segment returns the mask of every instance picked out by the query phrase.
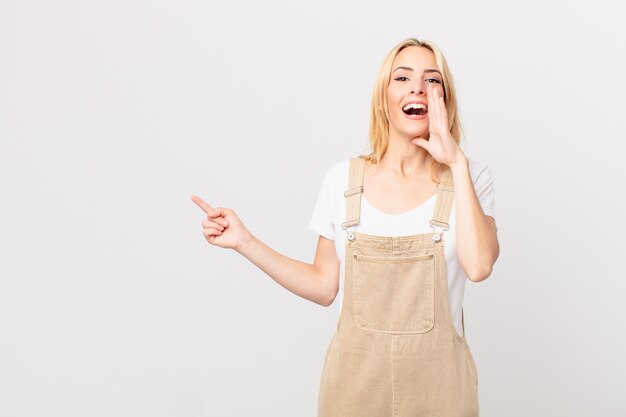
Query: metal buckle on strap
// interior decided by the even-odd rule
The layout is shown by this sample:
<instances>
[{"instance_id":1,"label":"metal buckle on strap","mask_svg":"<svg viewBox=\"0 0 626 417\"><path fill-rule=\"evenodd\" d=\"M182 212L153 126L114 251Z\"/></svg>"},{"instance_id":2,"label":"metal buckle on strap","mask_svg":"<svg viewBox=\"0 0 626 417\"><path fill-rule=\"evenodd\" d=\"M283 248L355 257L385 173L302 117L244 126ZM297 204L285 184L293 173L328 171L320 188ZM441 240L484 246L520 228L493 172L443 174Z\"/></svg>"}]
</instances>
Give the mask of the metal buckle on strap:
<instances>
[{"instance_id":1,"label":"metal buckle on strap","mask_svg":"<svg viewBox=\"0 0 626 417\"><path fill-rule=\"evenodd\" d=\"M346 223L353 223L351 222L346 222L342 223L342 229L347 231L347 239L350 241L354 241L355 237L354 231L356 225L352 225L346 226Z\"/></svg>"},{"instance_id":2,"label":"metal buckle on strap","mask_svg":"<svg viewBox=\"0 0 626 417\"><path fill-rule=\"evenodd\" d=\"M447 223L437 222L431 219L430 224L430 225L433 229L433 240L435 241L439 241L441 240L441 236L443 232L449 230L449 226ZM441 224L445 224L447 226L441 226ZM440 224L434 224L434 222L438 223Z\"/></svg>"},{"instance_id":3,"label":"metal buckle on strap","mask_svg":"<svg viewBox=\"0 0 626 417\"><path fill-rule=\"evenodd\" d=\"M351 220L342 223L342 229L347 230L347 239L352 242L355 238L354 229L355 231L355 226L359 224L359 219ZM363 189L362 185L348 189L343 193L346 198L357 194L362 193Z\"/></svg>"}]
</instances>

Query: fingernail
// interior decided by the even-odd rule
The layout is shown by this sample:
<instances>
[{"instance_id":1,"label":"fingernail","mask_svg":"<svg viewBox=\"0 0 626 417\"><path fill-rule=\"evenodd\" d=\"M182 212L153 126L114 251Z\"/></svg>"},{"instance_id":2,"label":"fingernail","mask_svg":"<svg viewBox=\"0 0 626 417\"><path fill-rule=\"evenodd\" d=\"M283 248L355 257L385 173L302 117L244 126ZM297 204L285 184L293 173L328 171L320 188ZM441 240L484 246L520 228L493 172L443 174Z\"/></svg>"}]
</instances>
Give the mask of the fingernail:
<instances>
[{"instance_id":1,"label":"fingernail","mask_svg":"<svg viewBox=\"0 0 626 417\"><path fill-rule=\"evenodd\" d=\"M223 225L226 226L228 225L228 222L227 221L223 221Z\"/></svg>"}]
</instances>

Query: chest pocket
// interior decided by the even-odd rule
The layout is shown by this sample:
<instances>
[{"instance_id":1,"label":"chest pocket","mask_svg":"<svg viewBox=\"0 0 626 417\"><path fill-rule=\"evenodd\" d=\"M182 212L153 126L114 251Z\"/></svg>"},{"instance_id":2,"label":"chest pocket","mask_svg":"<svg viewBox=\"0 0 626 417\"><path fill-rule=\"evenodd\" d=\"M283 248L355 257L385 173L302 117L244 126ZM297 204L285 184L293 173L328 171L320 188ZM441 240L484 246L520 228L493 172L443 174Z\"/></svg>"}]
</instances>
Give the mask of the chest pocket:
<instances>
[{"instance_id":1,"label":"chest pocket","mask_svg":"<svg viewBox=\"0 0 626 417\"><path fill-rule=\"evenodd\" d=\"M407 256L371 256L354 253L352 261L353 303L354 320L357 327L363 330L377 333L410 334L425 333L434 327L434 299L435 293L434 254L429 253Z\"/></svg>"}]
</instances>

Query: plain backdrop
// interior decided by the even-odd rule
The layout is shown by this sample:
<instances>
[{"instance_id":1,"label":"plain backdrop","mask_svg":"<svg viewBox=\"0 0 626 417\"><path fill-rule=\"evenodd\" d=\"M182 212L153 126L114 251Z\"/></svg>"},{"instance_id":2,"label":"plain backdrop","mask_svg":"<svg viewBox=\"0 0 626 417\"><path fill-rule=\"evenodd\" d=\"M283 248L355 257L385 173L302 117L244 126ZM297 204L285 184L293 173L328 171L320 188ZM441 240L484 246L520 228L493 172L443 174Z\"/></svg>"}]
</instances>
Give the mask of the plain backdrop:
<instances>
[{"instance_id":1,"label":"plain backdrop","mask_svg":"<svg viewBox=\"0 0 626 417\"><path fill-rule=\"evenodd\" d=\"M379 66L390 48L407 37L433 40L446 56L455 80L464 131L463 152L489 165L494 176L500 257L487 281L466 284L465 313L467 338L478 367L481 416L625 416L626 369L624 326L626 284L623 204L624 188L625 34L620 14L609 1L473 2L188 1L61 1L1 0L0 5L0 417L53 416L315 416L324 355L338 319L338 302L325 308L290 293L237 253L207 244L201 231L204 213L189 199L195 193L213 205L232 208L259 239L286 256L312 264L318 236L307 228L324 172L335 162L367 151L370 97Z\"/></svg>"}]
</instances>

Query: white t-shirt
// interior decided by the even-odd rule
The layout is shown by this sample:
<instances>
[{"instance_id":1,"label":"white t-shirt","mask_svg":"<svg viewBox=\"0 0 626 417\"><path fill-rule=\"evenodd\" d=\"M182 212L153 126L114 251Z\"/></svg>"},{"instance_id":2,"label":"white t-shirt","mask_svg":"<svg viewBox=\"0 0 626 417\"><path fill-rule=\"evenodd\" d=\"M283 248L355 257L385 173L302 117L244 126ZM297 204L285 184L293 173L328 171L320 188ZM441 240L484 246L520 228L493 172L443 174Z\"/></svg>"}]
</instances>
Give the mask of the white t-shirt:
<instances>
[{"instance_id":1,"label":"white t-shirt","mask_svg":"<svg viewBox=\"0 0 626 417\"><path fill-rule=\"evenodd\" d=\"M336 298L339 302L340 312L343 301L344 282L345 246L346 231L341 228L341 224L345 221L346 207L344 192L348 188L349 158L336 163L328 169L323 180L309 225L310 229L327 238L335 241L336 252L340 263L340 287ZM394 215L381 212L370 205L362 192L361 204L360 224L355 227L356 232L381 236L403 236L434 232L429 225L435 208L436 194L420 205L406 212ZM456 250L456 225L455 206L453 202L449 220L450 229L444 232L444 249L446 264L449 303L452 321L459 336L463 336L461 316L466 276L459 262ZM470 175L478 198L484 214L495 218L495 201L493 176L488 166L468 157Z\"/></svg>"}]
</instances>

